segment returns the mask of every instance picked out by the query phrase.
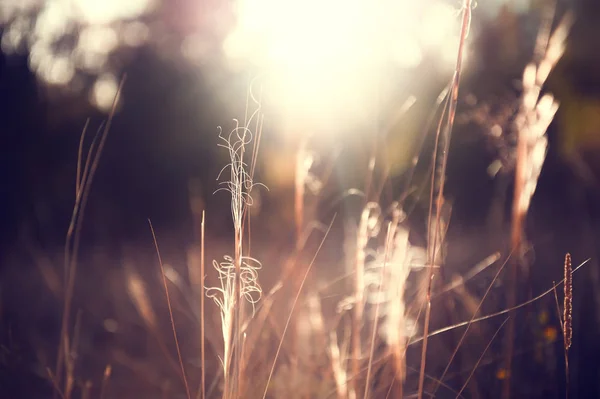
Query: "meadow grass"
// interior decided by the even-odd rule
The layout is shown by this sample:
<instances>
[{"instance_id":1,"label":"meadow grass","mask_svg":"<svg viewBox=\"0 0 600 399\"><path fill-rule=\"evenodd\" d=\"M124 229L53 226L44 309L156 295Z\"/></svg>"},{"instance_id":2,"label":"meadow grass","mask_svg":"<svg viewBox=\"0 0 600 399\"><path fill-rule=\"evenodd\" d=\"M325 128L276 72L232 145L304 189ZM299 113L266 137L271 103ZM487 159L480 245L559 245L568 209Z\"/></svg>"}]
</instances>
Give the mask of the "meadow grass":
<instances>
[{"instance_id":1,"label":"meadow grass","mask_svg":"<svg viewBox=\"0 0 600 399\"><path fill-rule=\"evenodd\" d=\"M299 146L295 162L292 226L281 226L295 231L294 247L283 261L279 276L270 276L269 290L261 282L263 272L261 254L252 250L254 195L267 188L254 181L264 118L260 99L250 87L243 121L234 120L234 128L228 133L220 132L220 148L227 150L229 161L218 176L231 204L232 252L212 261L213 270L205 269L205 220L211 218L210 209L193 210L196 223L200 225L200 251L190 257L186 277L164 263L160 253L160 234L152 230L172 338L161 333L162 320L143 279L132 267L126 273L126 289L136 310L178 383L163 389L164 397L209 398L334 398L343 399L435 396L441 388L450 396L461 398L499 332L508 325L504 397L510 397L510 370L514 351L514 312L555 291L565 281L563 324L565 357L572 340L572 273L582 267L565 266L565 278L542 294L517 304L515 291L518 266L525 269L523 225L544 160L547 144L545 133L559 106L550 94L540 95L546 79L563 52L570 21L566 20L550 35L540 35L539 57L524 69L521 105L516 120L517 144L511 247L506 255L493 254L459 279L445 286L434 284L445 261L445 236L449 222L450 208L444 196L448 150L457 109L464 46L471 22L471 3L467 0L462 9L463 16L455 72L442 100L435 136L435 146L431 161L425 246L413 244L403 201L384 202L371 174L364 190L354 189L344 194L355 195L363 200L354 225L350 223L342 243L331 244L334 225L339 222L339 214L321 221L318 207L331 178L330 167L315 168L315 157L308 139ZM72 323L72 298L82 221L89 190L115 109L105 127L93 142L86 157L82 154L85 132L81 141L76 183L76 199L65 251L64 309L55 369L48 371L57 397L70 399L76 396L75 356L81 332L77 321ZM503 317L468 371L458 390L445 382L472 326L495 317ZM439 328L432 327L433 300L454 291L472 303L467 320ZM430 355L429 338L464 328L441 373L435 377L426 373ZM332 245L344 254L347 273L324 283L311 275L324 247ZM482 305L509 263L511 272L508 305L502 310L482 315ZM199 347L199 364L192 365L189 338L183 339L178 327L182 308L193 315L192 330ZM493 267L504 257L482 297L473 299L465 284ZM108 364L99 380L97 398L128 397L110 388L115 366ZM91 397L93 383L87 380L78 391L81 397ZM407 351L420 345L420 354L407 361ZM211 311L204 302L208 297L215 306Z\"/></svg>"}]
</instances>

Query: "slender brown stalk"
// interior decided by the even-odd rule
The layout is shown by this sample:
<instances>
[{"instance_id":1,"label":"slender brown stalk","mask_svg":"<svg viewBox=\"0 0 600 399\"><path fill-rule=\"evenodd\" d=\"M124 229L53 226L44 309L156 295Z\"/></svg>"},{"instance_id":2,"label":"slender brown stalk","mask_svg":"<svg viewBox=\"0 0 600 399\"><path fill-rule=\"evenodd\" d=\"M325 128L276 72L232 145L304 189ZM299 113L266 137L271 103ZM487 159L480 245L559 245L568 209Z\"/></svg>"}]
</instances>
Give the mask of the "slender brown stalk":
<instances>
[{"instance_id":1,"label":"slender brown stalk","mask_svg":"<svg viewBox=\"0 0 600 399\"><path fill-rule=\"evenodd\" d=\"M512 308L517 301L517 283L520 279L520 274L525 273L527 279L529 272L524 259L524 248L525 242L524 225L529 208L545 159L548 141L546 131L558 108L558 104L549 93L541 97L541 91L550 73L564 52L566 36L571 24L571 18L568 14L547 40L545 29L539 34L536 54L544 57L527 65L523 73L523 90L519 111L515 120L517 143L511 228L511 248L516 254L508 278L507 306ZM507 375L503 385L503 399L511 398L511 380L512 362L515 340L515 317L509 320L506 339L505 368Z\"/></svg>"},{"instance_id":2,"label":"slender brown stalk","mask_svg":"<svg viewBox=\"0 0 600 399\"><path fill-rule=\"evenodd\" d=\"M446 367L439 380L443 381L459 349L462 345L469 331L470 327L475 319L485 300L489 294L496 281L499 277L504 268L509 261L513 256L509 256L506 260L501 266L496 273L483 296L480 301L471 318L471 322L467 324L465 330L462 335L456 347L447 363ZM433 396L438 391L439 385L433 390ZM508 317L503 324L502 325L508 321Z\"/></svg>"},{"instance_id":3,"label":"slender brown stalk","mask_svg":"<svg viewBox=\"0 0 600 399\"><path fill-rule=\"evenodd\" d=\"M569 365L568 352L572 343L572 320L573 314L572 310L573 304L573 291L572 276L573 272L571 258L571 256L568 252L565 257L564 272L564 300L563 331L564 345L565 367L566 389L566 398L568 399L569 393Z\"/></svg>"},{"instance_id":4,"label":"slender brown stalk","mask_svg":"<svg viewBox=\"0 0 600 399\"><path fill-rule=\"evenodd\" d=\"M76 316L73 335L72 344L69 352L65 353L65 367L67 371L66 376L66 380L65 384L64 393L67 398L71 397L75 383L74 373L75 361L75 357L73 352L77 350L79 343L81 328L81 316L82 312L79 310ZM69 347L65 344L65 348Z\"/></svg>"},{"instance_id":5,"label":"slender brown stalk","mask_svg":"<svg viewBox=\"0 0 600 399\"><path fill-rule=\"evenodd\" d=\"M85 209L91 188L92 182L97 169L116 110L119 99L125 80L123 76L117 90L107 122L99 129L88 151L83 172L81 168L83 151L83 144L88 123L86 122L79 145L76 175L76 196L70 222L65 241L64 280L65 295L63 306L60 336L54 379L54 385L59 387L61 379L65 353L70 353L69 332L69 324L76 272L79 244ZM56 390L54 394L55 399L57 394L65 395Z\"/></svg>"},{"instance_id":6,"label":"slender brown stalk","mask_svg":"<svg viewBox=\"0 0 600 399\"><path fill-rule=\"evenodd\" d=\"M572 303L573 295L572 272L573 274L571 256L568 252L565 257L564 272L564 314L563 318L564 328L563 326L564 334L564 341L565 350L567 350L571 347L572 339Z\"/></svg>"},{"instance_id":7,"label":"slender brown stalk","mask_svg":"<svg viewBox=\"0 0 600 399\"><path fill-rule=\"evenodd\" d=\"M269 387L275 368L283 343L284 338L290 324L294 310L298 301L307 278L326 239L327 238L335 220L335 214L332 220L328 227L322 240L306 270L302 279L300 285L293 302L292 307L289 314L285 324L279 344L273 362L272 366L269 373L262 399L265 399L267 395Z\"/></svg>"},{"instance_id":8,"label":"slender brown stalk","mask_svg":"<svg viewBox=\"0 0 600 399\"><path fill-rule=\"evenodd\" d=\"M458 393L457 392L456 398L460 397L467 386L469 382L472 378L474 374L482 360L485 354L500 331L504 325L505 325L509 318L506 318L498 328L494 334L486 347L478 359L469 376L463 385Z\"/></svg>"},{"instance_id":9,"label":"slender brown stalk","mask_svg":"<svg viewBox=\"0 0 600 399\"><path fill-rule=\"evenodd\" d=\"M508 280L509 287L507 301L508 307L513 307L517 301L516 285L519 280L519 264L522 259L522 242L523 222L525 218L525 212L519 211L516 205L513 209L513 214L511 228L511 250L517 253L511 264ZM511 394L511 381L512 359L514 350L515 330L515 317L509 320L508 330L506 338L505 369L507 376L503 385L503 399L509 399ZM524 168L523 161L526 155L526 144L524 140L519 140L517 147L517 167L515 175L515 184L514 193L515 203L522 195L524 184L523 172Z\"/></svg>"},{"instance_id":10,"label":"slender brown stalk","mask_svg":"<svg viewBox=\"0 0 600 399\"><path fill-rule=\"evenodd\" d=\"M427 336L431 337L471 324L487 320L499 316L504 315L524 307L539 300L545 296L553 292L559 286L564 283L564 279L563 279L544 292L529 300L523 302L513 307L504 309L504 310L483 316L471 320L458 323L430 332ZM412 340L409 344L410 346L423 341L426 337L422 336ZM581 263L577 268L573 269L573 274L582 267L589 262L590 259L589 259Z\"/></svg>"},{"instance_id":11,"label":"slender brown stalk","mask_svg":"<svg viewBox=\"0 0 600 399\"><path fill-rule=\"evenodd\" d=\"M157 240L151 221L148 219L149 224L152 235L160 267L166 298L169 313L173 335L177 353L182 377L186 392L187 398L191 399L191 396L182 357L173 316L172 308L168 286L163 263L161 257Z\"/></svg>"},{"instance_id":12,"label":"slender brown stalk","mask_svg":"<svg viewBox=\"0 0 600 399\"><path fill-rule=\"evenodd\" d=\"M201 335L201 387L202 399L206 399L206 384L205 345L205 297L204 293L205 279L205 211L202 212L201 231L201 256L200 279L200 313Z\"/></svg>"},{"instance_id":13,"label":"slender brown stalk","mask_svg":"<svg viewBox=\"0 0 600 399\"><path fill-rule=\"evenodd\" d=\"M462 69L462 64L465 42L469 31L471 19L471 0L464 0L462 8L462 23L456 65L451 88L451 96L449 100L448 115L447 123L444 130L444 139L441 164L439 171L439 188L437 193L436 208L436 219L433 246L430 242L429 260L428 264L429 270L428 285L427 289L424 326L424 338L422 348L418 388L418 399L422 399L423 394L429 326L431 313L431 295L434 273L434 264L437 252L437 242L440 228L441 212L444 201L443 195L445 180L445 174L450 136L454 122L458 98L458 93L459 85ZM432 175L432 196L434 190L435 172ZM427 227L431 230L431 222ZM437 147L434 151L438 151Z\"/></svg>"}]
</instances>

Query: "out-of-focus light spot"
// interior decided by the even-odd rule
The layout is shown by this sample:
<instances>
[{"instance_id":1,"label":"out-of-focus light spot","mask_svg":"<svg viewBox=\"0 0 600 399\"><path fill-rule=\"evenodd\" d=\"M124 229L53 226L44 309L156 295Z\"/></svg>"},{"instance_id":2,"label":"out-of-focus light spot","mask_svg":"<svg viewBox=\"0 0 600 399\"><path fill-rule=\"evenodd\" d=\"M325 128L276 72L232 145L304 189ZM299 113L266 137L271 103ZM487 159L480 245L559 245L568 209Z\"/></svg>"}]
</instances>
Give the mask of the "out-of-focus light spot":
<instances>
[{"instance_id":1,"label":"out-of-focus light spot","mask_svg":"<svg viewBox=\"0 0 600 399\"><path fill-rule=\"evenodd\" d=\"M61 87L75 94L87 88L90 75L95 78L104 74L89 93L90 100L100 108L110 107L116 84L105 78L121 65L117 63L108 63L109 58L121 46L135 47L147 42L154 28L140 21L140 17L152 12L158 0L0 0L0 25L2 29L0 41L0 51L7 53L24 52L29 51L29 66L41 82Z\"/></svg>"},{"instance_id":2,"label":"out-of-focus light spot","mask_svg":"<svg viewBox=\"0 0 600 399\"><path fill-rule=\"evenodd\" d=\"M15 38L14 36L10 36L9 34L5 34L2 38L0 44L0 50L4 53L9 54L14 52L17 46L18 42Z\"/></svg>"},{"instance_id":3,"label":"out-of-focus light spot","mask_svg":"<svg viewBox=\"0 0 600 399\"><path fill-rule=\"evenodd\" d=\"M490 133L493 137L497 138L501 137L503 130L501 126L497 124L495 124L491 127L490 132Z\"/></svg>"},{"instance_id":4,"label":"out-of-focus light spot","mask_svg":"<svg viewBox=\"0 0 600 399\"><path fill-rule=\"evenodd\" d=\"M23 27L19 23L14 23L6 30L1 39L1 44L2 51L8 54L12 53L17 51L22 44L25 36L25 32Z\"/></svg>"},{"instance_id":5,"label":"out-of-focus light spot","mask_svg":"<svg viewBox=\"0 0 600 399\"><path fill-rule=\"evenodd\" d=\"M420 37L424 45L429 46L436 46L445 45L448 38L448 36L457 36L458 23L456 10L452 6L441 3L433 3L429 9L425 12L421 27Z\"/></svg>"},{"instance_id":6,"label":"out-of-focus light spot","mask_svg":"<svg viewBox=\"0 0 600 399\"><path fill-rule=\"evenodd\" d=\"M43 72L43 76L47 83L54 85L64 85L68 83L74 75L75 71L74 67L69 57L63 56L53 58L49 57L48 62L40 66Z\"/></svg>"},{"instance_id":7,"label":"out-of-focus light spot","mask_svg":"<svg viewBox=\"0 0 600 399\"><path fill-rule=\"evenodd\" d=\"M35 23L34 32L35 35L38 39L49 42L64 35L72 22L66 3L58 1L51 2L44 8L40 12Z\"/></svg>"},{"instance_id":8,"label":"out-of-focus light spot","mask_svg":"<svg viewBox=\"0 0 600 399\"><path fill-rule=\"evenodd\" d=\"M502 368L500 369L498 369L496 373L496 378L500 380L504 380L507 378L508 374L506 370Z\"/></svg>"},{"instance_id":9,"label":"out-of-focus light spot","mask_svg":"<svg viewBox=\"0 0 600 399\"><path fill-rule=\"evenodd\" d=\"M116 320L108 318L104 320L103 325L106 331L113 333L117 332L118 328L118 323Z\"/></svg>"},{"instance_id":10,"label":"out-of-focus light spot","mask_svg":"<svg viewBox=\"0 0 600 399\"><path fill-rule=\"evenodd\" d=\"M48 48L46 43L40 42L36 42L31 48L29 58L29 65L31 70L34 71L38 70L39 66L47 62L51 56L51 50Z\"/></svg>"},{"instance_id":11,"label":"out-of-focus light spot","mask_svg":"<svg viewBox=\"0 0 600 399\"><path fill-rule=\"evenodd\" d=\"M128 23L123 26L121 33L123 43L128 46L135 47L139 46L143 44L147 41L150 34L150 30L146 24L137 21L135 22Z\"/></svg>"},{"instance_id":12,"label":"out-of-focus light spot","mask_svg":"<svg viewBox=\"0 0 600 399\"><path fill-rule=\"evenodd\" d=\"M470 106L474 106L478 103L478 99L477 98L474 94L470 93L468 93L465 97L465 103Z\"/></svg>"},{"instance_id":13,"label":"out-of-focus light spot","mask_svg":"<svg viewBox=\"0 0 600 399\"><path fill-rule=\"evenodd\" d=\"M96 73L101 72L103 68L106 63L108 56L108 54L91 52L79 47L75 49L73 56L75 60L77 67L88 72Z\"/></svg>"},{"instance_id":14,"label":"out-of-focus light spot","mask_svg":"<svg viewBox=\"0 0 600 399\"><path fill-rule=\"evenodd\" d=\"M82 30L79 36L78 47L86 50L87 51L103 54L109 53L117 47L118 43L116 32L112 28L104 26L89 26Z\"/></svg>"},{"instance_id":15,"label":"out-of-focus light spot","mask_svg":"<svg viewBox=\"0 0 600 399\"><path fill-rule=\"evenodd\" d=\"M544 336L545 340L549 343L557 341L556 340L558 335L558 331L555 327L549 326L544 329Z\"/></svg>"},{"instance_id":16,"label":"out-of-focus light spot","mask_svg":"<svg viewBox=\"0 0 600 399\"><path fill-rule=\"evenodd\" d=\"M104 111L108 111L111 107L117 93L118 88L118 84L114 76L106 74L98 78L94 85L92 90L91 97L92 103L100 109Z\"/></svg>"},{"instance_id":17,"label":"out-of-focus light spot","mask_svg":"<svg viewBox=\"0 0 600 399\"><path fill-rule=\"evenodd\" d=\"M150 0L87 0L72 0L81 17L91 24L107 24L120 19L132 19L146 12L154 5L154 1Z\"/></svg>"}]
</instances>

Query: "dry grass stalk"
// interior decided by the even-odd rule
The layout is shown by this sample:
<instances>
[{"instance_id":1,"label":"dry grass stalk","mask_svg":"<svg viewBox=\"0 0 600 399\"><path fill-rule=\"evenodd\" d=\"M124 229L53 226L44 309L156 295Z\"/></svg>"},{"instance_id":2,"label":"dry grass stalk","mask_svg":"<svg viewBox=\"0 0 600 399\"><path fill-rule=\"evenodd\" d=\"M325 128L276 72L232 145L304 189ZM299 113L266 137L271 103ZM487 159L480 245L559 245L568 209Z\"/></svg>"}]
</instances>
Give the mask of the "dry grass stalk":
<instances>
[{"instance_id":1,"label":"dry grass stalk","mask_svg":"<svg viewBox=\"0 0 600 399\"><path fill-rule=\"evenodd\" d=\"M205 214L203 210L202 214L201 229L201 256L200 279L200 313L201 335L200 339L201 349L201 390L198 392L201 393L201 399L206 399L206 384L205 345L205 297L204 293L205 279Z\"/></svg>"},{"instance_id":2,"label":"dry grass stalk","mask_svg":"<svg viewBox=\"0 0 600 399\"><path fill-rule=\"evenodd\" d=\"M558 103L551 94L546 94L540 97L541 91L550 73L564 52L567 33L571 24L571 17L566 16L547 42L543 57L538 63L532 62L525 69L523 73L523 90L521 107L515 121L517 136L517 148L514 193L512 214L511 247L515 254L509 277L508 308L513 307L516 302L516 284L519 279L518 264L525 270L523 259L524 224L531 200L536 188L545 158L548 144L546 132L558 109ZM511 318L508 325L506 359L505 369L507 373L503 389L503 397L508 399L510 395L512 360L514 349L514 340L515 318Z\"/></svg>"},{"instance_id":3,"label":"dry grass stalk","mask_svg":"<svg viewBox=\"0 0 600 399\"><path fill-rule=\"evenodd\" d=\"M554 285L550 288L533 298L523 302L511 308L507 308L497 312L475 318L471 320L453 324L453 325L441 328L437 330L429 332L429 337L431 337L465 326L494 318L503 315L505 315L516 310L523 308L537 301L556 290L557 287L564 283L564 279ZM422 336L412 339L409 345L413 345L423 341L425 336ZM575 268L572 273L574 273L589 262L589 258ZM497 275L492 281L489 286L492 286L497 279Z\"/></svg>"},{"instance_id":4,"label":"dry grass stalk","mask_svg":"<svg viewBox=\"0 0 600 399\"><path fill-rule=\"evenodd\" d=\"M484 294L478 304L474 306L471 319L466 325L466 327L449 360L439 380L439 381L443 381L450 368L450 366L463 343L468 333L470 328L477 319L476 318L485 300L488 296L495 282L499 277L504 268L508 262L509 258L508 258L497 271L492 281L488 286ZM464 292L464 297L467 296L463 286L459 285L460 289ZM438 383L432 393L435 394L440 385ZM509 320L508 318L502 323L501 327ZM494 338L500 330L499 328L494 336ZM463 389L467 386L468 380L467 380Z\"/></svg>"},{"instance_id":5,"label":"dry grass stalk","mask_svg":"<svg viewBox=\"0 0 600 399\"><path fill-rule=\"evenodd\" d=\"M249 91L249 97L257 107L250 116L247 109L243 126L236 120L234 129L227 135L223 135L222 130L219 136L223 143L218 146L228 149L230 163L220 171L218 178L228 169L230 177L218 191L225 190L231 194L231 211L234 229L234 256L225 256L222 262L213 261L213 266L217 270L220 286L208 288L205 294L214 300L221 312L221 321L224 345L223 372L225 383L223 398L240 398L240 384L242 380L242 349L243 335L242 328L245 318L243 299L247 300L252 306L260 299L261 291L258 281L258 270L262 267L258 260L245 255L244 248L244 222L247 216L247 207L252 204L251 192L254 187L253 174L256 162L256 153L251 154L253 158L248 165L246 161L246 147L253 142L255 135L250 128L251 124L256 123L256 141L260 135L262 124L262 115L260 111L260 103ZM255 141L254 150L258 148Z\"/></svg>"},{"instance_id":6,"label":"dry grass stalk","mask_svg":"<svg viewBox=\"0 0 600 399\"><path fill-rule=\"evenodd\" d=\"M324 234L324 236L319 245L301 280L300 284L293 301L291 309L286 321L276 352L272 365L270 369L264 392L262 398L265 399L267 395L271 381L283 343L287 331L289 327L295 309L309 274L324 243L326 238L327 238L335 220L335 215Z\"/></svg>"},{"instance_id":7,"label":"dry grass stalk","mask_svg":"<svg viewBox=\"0 0 600 399\"><path fill-rule=\"evenodd\" d=\"M471 20L472 4L472 0L463 0L462 9L462 21L455 70L451 85L450 96L448 99L448 113L446 125L444 131L443 143L441 146L442 159L440 165L437 169L439 176L439 183L437 191L436 208L436 217L434 239L428 243L428 261L429 273L425 307L424 328L424 338L422 346L418 388L418 399L422 399L423 395L428 337L429 326L431 314L431 296L434 273L434 267L436 256L438 252L437 248L440 224L444 202L443 191L444 193L446 164L451 132L453 127L458 99L459 83L461 79L463 55L467 36L469 32ZM432 179L428 228L432 229L431 217L433 210L433 199L436 173L433 172ZM437 145L440 134L440 129L438 129L436 140L436 148L434 151L438 150ZM434 166L437 157L434 153Z\"/></svg>"},{"instance_id":8,"label":"dry grass stalk","mask_svg":"<svg viewBox=\"0 0 600 399\"><path fill-rule=\"evenodd\" d=\"M482 353L473 367L470 374L459 391L457 392L456 397L460 397L462 393L466 388L469 383L482 360L485 354L500 331L509 319L510 318L506 318L498 328L490 340ZM442 377L440 383L443 379Z\"/></svg>"},{"instance_id":9,"label":"dry grass stalk","mask_svg":"<svg viewBox=\"0 0 600 399\"><path fill-rule=\"evenodd\" d=\"M573 272L572 267L571 256L568 252L565 257L564 272L564 314L563 318L564 344L566 352L571 347L572 341L572 305L573 295L572 274Z\"/></svg>"},{"instance_id":10,"label":"dry grass stalk","mask_svg":"<svg viewBox=\"0 0 600 399\"><path fill-rule=\"evenodd\" d=\"M569 363L568 352L572 343L572 298L573 294L572 279L572 273L582 265L573 270L572 265L571 256L568 252L565 256L564 269L564 277L562 281L564 285L564 292L563 309L562 318L561 315L560 306L556 289L559 284L554 284L554 297L556 302L557 310L563 336L563 346L565 362L566 396L567 399L569 395Z\"/></svg>"},{"instance_id":11,"label":"dry grass stalk","mask_svg":"<svg viewBox=\"0 0 600 399\"><path fill-rule=\"evenodd\" d=\"M152 223L148 220L152 235L158 259L160 267L163 284L164 286L169 315L175 344L180 368L181 374L185 388L187 398L191 399L191 395L184 366L179 343L176 330L172 308L165 270L160 253L158 244L154 229L153 228Z\"/></svg>"},{"instance_id":12,"label":"dry grass stalk","mask_svg":"<svg viewBox=\"0 0 600 399\"><path fill-rule=\"evenodd\" d=\"M152 306L145 284L139 275L131 265L127 263L125 265L127 290L133 304L149 331L153 336L158 344L161 351L165 356L172 368L178 373L181 367L172 357L160 333L157 316Z\"/></svg>"},{"instance_id":13,"label":"dry grass stalk","mask_svg":"<svg viewBox=\"0 0 600 399\"><path fill-rule=\"evenodd\" d=\"M205 359L206 355L205 344L206 337L205 312L205 281L206 277L205 264L205 204L201 194L201 190L199 184L192 183L190 186L190 206L199 238L200 243L199 254L196 248L189 252L187 265L189 278L195 297L193 301L199 304L200 344L201 380L196 399L206 399L206 368Z\"/></svg>"},{"instance_id":14,"label":"dry grass stalk","mask_svg":"<svg viewBox=\"0 0 600 399\"><path fill-rule=\"evenodd\" d=\"M293 292L299 291L300 275L295 272L301 271L296 268L297 264L298 256L303 249L310 234L311 224L315 216L316 208L316 201L309 201L309 197L314 200L319 194L323 186L322 181L314 174L312 170L317 161L317 155L309 148L310 136L301 139L298 149L296 152L294 178L294 213L295 235L295 250L285 263L282 275L282 281L289 281L289 289ZM291 348L301 349L298 342L298 330L300 326L296 325L296 320L292 319L290 326L290 335L289 339ZM290 371L292 375L297 375L297 362L292 362Z\"/></svg>"},{"instance_id":15,"label":"dry grass stalk","mask_svg":"<svg viewBox=\"0 0 600 399\"><path fill-rule=\"evenodd\" d=\"M97 169L116 110L119 99L125 80L123 77L116 92L106 124L99 129L92 142L85 157L83 152L85 136L88 124L86 123L81 136L79 147L76 174L76 180L75 203L66 237L64 261L64 282L65 296L63 304L63 314L61 324L60 338L54 377L54 387L60 387L63 369L64 362L66 375L63 394L55 390L54 399L58 394L64 395L69 399L73 380L71 358L70 354L71 350L69 335L70 313L76 275L76 270L80 238L85 209L91 188L92 182Z\"/></svg>"},{"instance_id":16,"label":"dry grass stalk","mask_svg":"<svg viewBox=\"0 0 600 399\"><path fill-rule=\"evenodd\" d=\"M571 256L568 252L565 257L564 274L564 302L563 331L564 343L565 367L566 389L566 396L568 399L569 393L569 363L568 352L572 343L572 309L573 293L572 276L573 272L571 258Z\"/></svg>"},{"instance_id":17,"label":"dry grass stalk","mask_svg":"<svg viewBox=\"0 0 600 399\"><path fill-rule=\"evenodd\" d=\"M572 310L573 304L573 287L572 278L573 270L572 265L571 256L568 252L565 256L564 273L564 288L563 331L564 345L565 367L566 389L566 398L569 398L569 361L568 352L572 343L572 320L573 314Z\"/></svg>"}]
</instances>

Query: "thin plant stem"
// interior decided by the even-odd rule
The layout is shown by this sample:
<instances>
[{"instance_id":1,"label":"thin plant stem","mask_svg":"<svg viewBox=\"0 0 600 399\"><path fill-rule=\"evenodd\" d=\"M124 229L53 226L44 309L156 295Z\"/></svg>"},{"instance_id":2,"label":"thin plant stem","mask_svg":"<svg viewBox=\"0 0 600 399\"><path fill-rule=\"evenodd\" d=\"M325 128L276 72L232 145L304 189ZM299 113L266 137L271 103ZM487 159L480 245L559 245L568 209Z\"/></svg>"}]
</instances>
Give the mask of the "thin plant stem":
<instances>
[{"instance_id":1,"label":"thin plant stem","mask_svg":"<svg viewBox=\"0 0 600 399\"><path fill-rule=\"evenodd\" d=\"M509 261L512 257L512 252L507 259L498 270L492 280L474 312L473 313L471 320L475 319L484 302L492 288L495 282L499 277L504 268ZM469 329L472 323L468 323L466 328L462 335L445 368L439 380L443 380L447 373L459 349L462 345L469 331ZM437 386L433 391L434 396L438 387ZM508 321L508 319L504 322Z\"/></svg>"},{"instance_id":2,"label":"thin plant stem","mask_svg":"<svg viewBox=\"0 0 600 399\"><path fill-rule=\"evenodd\" d=\"M191 399L191 396L183 362L175 325L172 308L168 286L163 263L161 257L157 240L156 235L151 222L149 218L148 220L153 239L160 267L162 279L165 291L167 304L169 313L172 330L177 353L182 377L184 384L186 392L187 398Z\"/></svg>"},{"instance_id":3,"label":"thin plant stem","mask_svg":"<svg viewBox=\"0 0 600 399\"><path fill-rule=\"evenodd\" d=\"M300 285L293 302L292 307L288 316L275 356L272 366L270 370L265 389L262 399L265 399L267 394L270 383L274 372L278 357L282 347L285 335L289 326L295 307L299 299L300 295L308 276L317 257L326 239L327 238L335 220L335 215L334 215L316 252L308 266L306 270Z\"/></svg>"},{"instance_id":4,"label":"thin plant stem","mask_svg":"<svg viewBox=\"0 0 600 399\"><path fill-rule=\"evenodd\" d=\"M478 359L469 376L457 394L456 398L460 397L462 393L465 389L472 378L474 374L482 360L485 354L500 331L509 319L509 317L507 317L498 328L494 334L484 350ZM442 379L441 377L440 380Z\"/></svg>"},{"instance_id":5,"label":"thin plant stem","mask_svg":"<svg viewBox=\"0 0 600 399\"><path fill-rule=\"evenodd\" d=\"M568 399L569 389L569 372L568 357L568 353L567 348L563 347L565 359L565 376L566 380L565 399ZM554 297L556 302L557 308L557 313L561 326L561 334L563 334L563 340L565 339L564 326L559 304L557 292L555 286L554 290Z\"/></svg>"},{"instance_id":6,"label":"thin plant stem","mask_svg":"<svg viewBox=\"0 0 600 399\"><path fill-rule=\"evenodd\" d=\"M555 289L564 283L564 278L544 292L531 299L521 303L513 307L504 309L504 310L476 318L472 320L466 321L442 328L428 333L429 338L457 328L465 326L471 323L475 323L487 320L517 310L537 301L538 300L551 293ZM412 345L422 341L426 338L422 336L411 341L408 345ZM581 263L577 268L573 269L573 274L590 261L590 259L588 259Z\"/></svg>"},{"instance_id":7,"label":"thin plant stem","mask_svg":"<svg viewBox=\"0 0 600 399\"><path fill-rule=\"evenodd\" d=\"M200 277L200 316L201 332L200 330L201 338L201 387L202 399L206 399L206 375L205 354L206 356L205 347L205 271L205 211L202 212L201 231L201 254Z\"/></svg>"},{"instance_id":8,"label":"thin plant stem","mask_svg":"<svg viewBox=\"0 0 600 399\"><path fill-rule=\"evenodd\" d=\"M76 271L79 245L85 210L93 179L97 169L116 110L118 102L125 80L125 75L118 86L106 124L100 128L89 149L83 172L81 170L83 143L88 122L84 128L80 141L76 173L76 198L68 230L66 235L64 268L65 298L63 304L60 338L55 371L55 386L60 385L64 352L69 353L69 323ZM60 392L55 391L53 398Z\"/></svg>"},{"instance_id":9,"label":"thin plant stem","mask_svg":"<svg viewBox=\"0 0 600 399\"><path fill-rule=\"evenodd\" d=\"M434 273L434 265L436 257L436 250L438 234L440 226L441 210L443 203L443 195L445 180L445 174L450 137L455 117L458 98L458 93L459 85L462 69L462 62L465 42L469 31L471 19L471 0L464 0L462 12L463 14L457 58L451 91L451 95L449 103L447 124L445 128L444 136L444 147L442 155L442 165L440 171L440 181L436 204L436 214L435 233L432 246L429 255L429 274L426 301L424 328L424 337L421 355L421 362L418 389L418 399L422 399L423 394L427 347L427 341L431 312L431 293ZM432 175L432 187L431 195L433 195L435 172ZM431 229L431 224L430 222L427 229ZM438 151L437 147L434 151Z\"/></svg>"}]
</instances>

